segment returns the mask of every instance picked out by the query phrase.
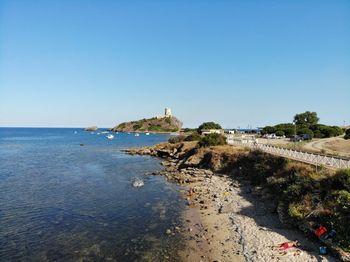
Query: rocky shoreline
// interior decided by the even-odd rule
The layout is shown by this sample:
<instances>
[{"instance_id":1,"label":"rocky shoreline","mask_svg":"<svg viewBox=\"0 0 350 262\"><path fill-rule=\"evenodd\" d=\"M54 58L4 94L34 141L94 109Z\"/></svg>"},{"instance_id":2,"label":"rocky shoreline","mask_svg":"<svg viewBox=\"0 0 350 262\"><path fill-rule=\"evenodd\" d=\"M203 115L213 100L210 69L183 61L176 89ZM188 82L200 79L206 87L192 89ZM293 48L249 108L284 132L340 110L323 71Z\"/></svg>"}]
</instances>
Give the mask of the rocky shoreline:
<instances>
[{"instance_id":1,"label":"rocky shoreline","mask_svg":"<svg viewBox=\"0 0 350 262\"><path fill-rule=\"evenodd\" d=\"M179 255L182 261L267 261L282 260L305 261L338 261L333 256L322 256L318 254L319 243L306 238L299 230L289 228L281 223L274 207L260 190L251 186L247 181L236 179L223 174L217 174L214 167L221 164L215 162L221 160L213 153L211 160L206 159L210 164L203 163L203 159L205 159L211 149L204 149L200 152L194 153L195 142L175 144L164 143L150 147L128 149L124 152L133 155L149 155L162 158L163 170L147 174L146 175L163 175L170 181L178 183L187 187L188 191L184 193L188 206L184 213L184 227L181 231L186 241L186 247ZM301 254L294 250L283 254L271 247L284 242L293 240L298 239L303 249ZM207 169L202 166L207 166L215 171ZM239 153L246 153L242 149Z\"/></svg>"}]
</instances>

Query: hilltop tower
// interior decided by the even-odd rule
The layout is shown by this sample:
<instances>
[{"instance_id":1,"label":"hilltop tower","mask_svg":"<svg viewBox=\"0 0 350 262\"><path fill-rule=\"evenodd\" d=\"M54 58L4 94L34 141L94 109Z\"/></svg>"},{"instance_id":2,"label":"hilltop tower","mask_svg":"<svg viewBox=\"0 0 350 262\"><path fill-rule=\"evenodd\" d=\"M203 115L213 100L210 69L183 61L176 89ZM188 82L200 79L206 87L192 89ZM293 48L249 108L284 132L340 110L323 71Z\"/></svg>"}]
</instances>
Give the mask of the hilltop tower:
<instances>
[{"instance_id":1,"label":"hilltop tower","mask_svg":"<svg viewBox=\"0 0 350 262\"><path fill-rule=\"evenodd\" d=\"M171 109L169 108L165 108L165 117L172 117Z\"/></svg>"}]
</instances>

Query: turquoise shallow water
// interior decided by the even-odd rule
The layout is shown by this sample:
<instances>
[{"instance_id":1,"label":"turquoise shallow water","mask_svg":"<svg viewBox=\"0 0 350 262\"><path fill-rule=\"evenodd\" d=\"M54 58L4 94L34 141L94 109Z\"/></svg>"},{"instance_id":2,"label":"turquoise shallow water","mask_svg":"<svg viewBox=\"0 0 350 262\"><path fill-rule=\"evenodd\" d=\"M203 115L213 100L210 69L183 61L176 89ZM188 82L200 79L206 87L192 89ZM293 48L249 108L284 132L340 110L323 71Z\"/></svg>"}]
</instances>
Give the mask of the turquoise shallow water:
<instances>
[{"instance_id":1,"label":"turquoise shallow water","mask_svg":"<svg viewBox=\"0 0 350 262\"><path fill-rule=\"evenodd\" d=\"M184 204L180 196L178 186L168 183L161 177L143 177L145 172L161 169L158 159L148 157L130 156L120 152L124 148L156 144L168 139L167 135L141 135L137 137L131 134L117 134L113 140L108 140L105 134L90 133L77 129L0 128L0 261L162 261L167 259L174 260L181 241L179 236L169 237L164 234L168 227L181 224L179 216ZM146 185L141 188L132 188L132 180L138 177L144 179Z\"/></svg>"}]
</instances>

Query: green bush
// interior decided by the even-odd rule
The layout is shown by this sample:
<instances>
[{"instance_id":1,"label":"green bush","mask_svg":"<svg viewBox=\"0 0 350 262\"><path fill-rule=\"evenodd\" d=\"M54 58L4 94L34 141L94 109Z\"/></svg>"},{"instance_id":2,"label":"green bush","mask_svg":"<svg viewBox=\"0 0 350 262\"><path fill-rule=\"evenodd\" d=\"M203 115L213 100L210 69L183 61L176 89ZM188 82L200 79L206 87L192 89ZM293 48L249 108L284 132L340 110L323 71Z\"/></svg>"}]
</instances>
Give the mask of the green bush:
<instances>
[{"instance_id":1,"label":"green bush","mask_svg":"<svg viewBox=\"0 0 350 262\"><path fill-rule=\"evenodd\" d=\"M350 168L346 169L341 169L337 171L335 175L331 178L332 187L335 189L345 189L349 191L350 191Z\"/></svg>"},{"instance_id":2,"label":"green bush","mask_svg":"<svg viewBox=\"0 0 350 262\"><path fill-rule=\"evenodd\" d=\"M305 215L303 212L303 205L302 205L298 203L290 203L288 207L288 214L293 218L299 220L303 219Z\"/></svg>"},{"instance_id":3,"label":"green bush","mask_svg":"<svg viewBox=\"0 0 350 262\"><path fill-rule=\"evenodd\" d=\"M171 117L166 117L165 120L166 123L171 124Z\"/></svg>"},{"instance_id":4,"label":"green bush","mask_svg":"<svg viewBox=\"0 0 350 262\"><path fill-rule=\"evenodd\" d=\"M314 137L317 138L323 138L324 137L324 133L323 135L320 130L315 130L314 133Z\"/></svg>"},{"instance_id":5,"label":"green bush","mask_svg":"<svg viewBox=\"0 0 350 262\"><path fill-rule=\"evenodd\" d=\"M137 130L141 128L141 125L139 124L134 124L133 126L133 130Z\"/></svg>"},{"instance_id":6,"label":"green bush","mask_svg":"<svg viewBox=\"0 0 350 262\"><path fill-rule=\"evenodd\" d=\"M196 132L195 132L191 134L184 138L186 139L183 140L188 141L200 141L202 137L201 136L201 135Z\"/></svg>"},{"instance_id":7,"label":"green bush","mask_svg":"<svg viewBox=\"0 0 350 262\"><path fill-rule=\"evenodd\" d=\"M276 132L276 128L272 126L268 126L264 127L261 131L261 133L262 135L267 134L271 134Z\"/></svg>"},{"instance_id":8,"label":"green bush","mask_svg":"<svg viewBox=\"0 0 350 262\"><path fill-rule=\"evenodd\" d=\"M300 130L299 128L297 134L300 135L306 134L311 136L312 139L314 136L314 134L312 130L307 128L301 128Z\"/></svg>"},{"instance_id":9,"label":"green bush","mask_svg":"<svg viewBox=\"0 0 350 262\"><path fill-rule=\"evenodd\" d=\"M183 128L182 131L183 132L187 133L190 132L196 132L197 130L197 128Z\"/></svg>"},{"instance_id":10,"label":"green bush","mask_svg":"<svg viewBox=\"0 0 350 262\"><path fill-rule=\"evenodd\" d=\"M209 134L201 138L199 142L199 146L202 147L207 147L212 146L223 145L227 144L226 139L223 135L214 133L215 134Z\"/></svg>"},{"instance_id":11,"label":"green bush","mask_svg":"<svg viewBox=\"0 0 350 262\"><path fill-rule=\"evenodd\" d=\"M277 134L275 135L281 137L285 135L285 132L281 130L278 130L278 132L277 130L275 134Z\"/></svg>"},{"instance_id":12,"label":"green bush","mask_svg":"<svg viewBox=\"0 0 350 262\"><path fill-rule=\"evenodd\" d=\"M186 136L181 135L179 136L172 137L168 139L168 142L173 144L178 143L184 141L185 137Z\"/></svg>"},{"instance_id":13,"label":"green bush","mask_svg":"<svg viewBox=\"0 0 350 262\"><path fill-rule=\"evenodd\" d=\"M350 214L350 194L349 192L345 190L340 190L342 191L339 191L337 195L338 195L336 201L339 212L344 213Z\"/></svg>"},{"instance_id":14,"label":"green bush","mask_svg":"<svg viewBox=\"0 0 350 262\"><path fill-rule=\"evenodd\" d=\"M345 131L345 135L344 138L346 139L350 139L350 129L348 129Z\"/></svg>"},{"instance_id":15,"label":"green bush","mask_svg":"<svg viewBox=\"0 0 350 262\"><path fill-rule=\"evenodd\" d=\"M318 130L325 136L323 137L331 137L338 136L342 134L343 134L343 130L339 127L335 126L330 126L320 125Z\"/></svg>"},{"instance_id":16,"label":"green bush","mask_svg":"<svg viewBox=\"0 0 350 262\"><path fill-rule=\"evenodd\" d=\"M126 124L124 123L122 123L118 125L117 128L118 129L122 129L126 127Z\"/></svg>"},{"instance_id":17,"label":"green bush","mask_svg":"<svg viewBox=\"0 0 350 262\"><path fill-rule=\"evenodd\" d=\"M202 129L222 129L222 127L218 124L214 122L205 122L199 126L197 130L199 132L201 132Z\"/></svg>"}]
</instances>

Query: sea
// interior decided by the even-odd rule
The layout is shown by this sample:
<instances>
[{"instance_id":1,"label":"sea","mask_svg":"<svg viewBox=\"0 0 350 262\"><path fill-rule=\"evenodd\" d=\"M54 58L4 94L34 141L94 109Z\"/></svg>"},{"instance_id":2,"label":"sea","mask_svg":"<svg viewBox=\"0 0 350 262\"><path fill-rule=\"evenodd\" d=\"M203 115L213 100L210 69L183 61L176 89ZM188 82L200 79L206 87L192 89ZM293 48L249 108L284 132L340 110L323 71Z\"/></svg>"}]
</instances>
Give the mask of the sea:
<instances>
[{"instance_id":1,"label":"sea","mask_svg":"<svg viewBox=\"0 0 350 262\"><path fill-rule=\"evenodd\" d=\"M150 172L162 169L159 159L146 156L131 156L123 153L121 149L153 145L167 140L170 135L154 134L137 136L125 133L114 134L114 140L107 139L108 133L84 131L80 128L0 128L0 261L177 261L177 250L182 248L181 234L167 235L165 231L181 225L181 212L186 204L181 196L182 188L175 184L167 182L164 177L144 175ZM133 187L134 179L141 179L145 182L143 187Z\"/></svg>"}]
</instances>

